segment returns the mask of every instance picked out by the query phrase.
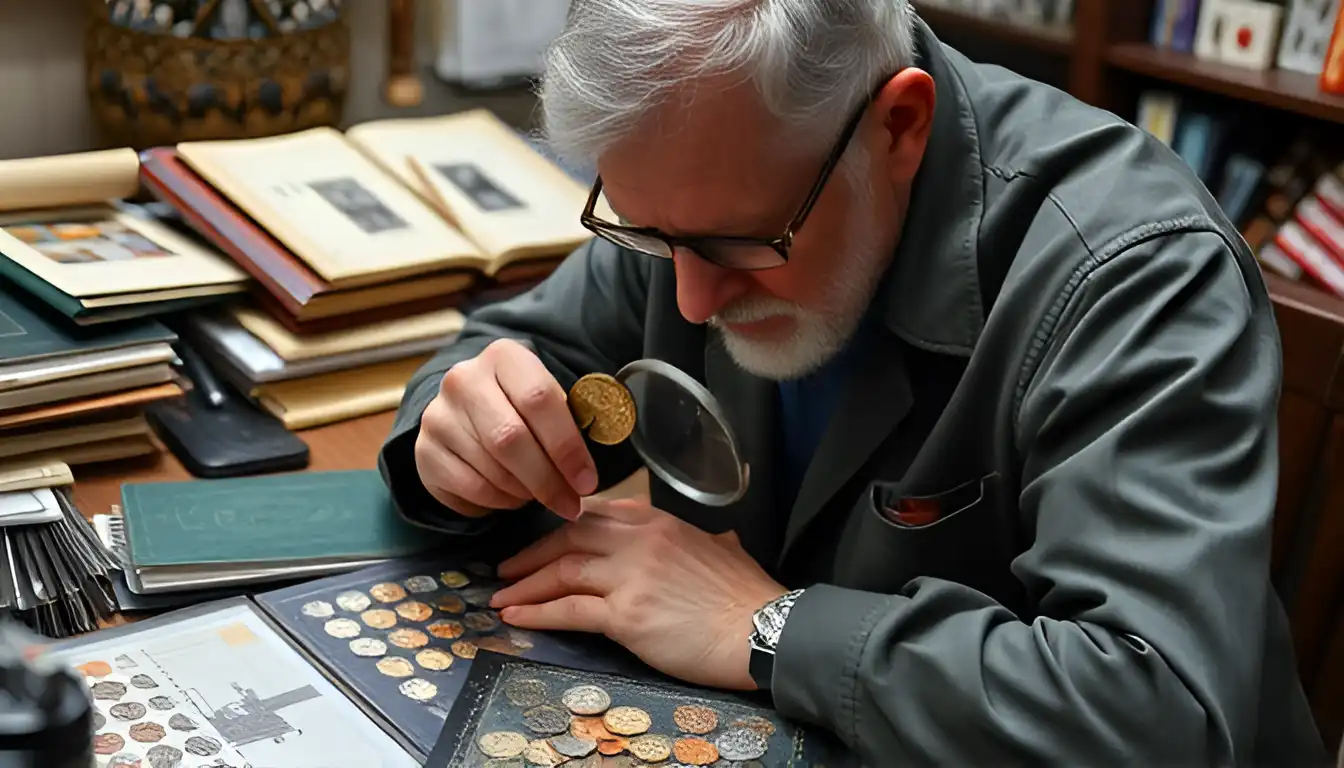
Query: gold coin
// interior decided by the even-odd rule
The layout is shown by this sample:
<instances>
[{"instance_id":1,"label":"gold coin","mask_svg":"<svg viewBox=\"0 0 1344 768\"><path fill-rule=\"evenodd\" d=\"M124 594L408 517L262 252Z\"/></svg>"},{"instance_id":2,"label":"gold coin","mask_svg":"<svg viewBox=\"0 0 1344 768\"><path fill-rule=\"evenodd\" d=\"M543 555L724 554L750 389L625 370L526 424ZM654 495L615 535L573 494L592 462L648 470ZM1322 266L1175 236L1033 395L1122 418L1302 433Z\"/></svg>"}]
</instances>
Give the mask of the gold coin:
<instances>
[{"instance_id":1,"label":"gold coin","mask_svg":"<svg viewBox=\"0 0 1344 768\"><path fill-rule=\"evenodd\" d=\"M423 602L415 601L407 601L396 606L395 610L397 614L406 619L412 621L424 621L431 617L433 612L431 607Z\"/></svg>"},{"instance_id":2,"label":"gold coin","mask_svg":"<svg viewBox=\"0 0 1344 768\"><path fill-rule=\"evenodd\" d=\"M524 758L528 764L550 768L566 763L567 759L559 753L544 739L538 739L529 743L522 753Z\"/></svg>"},{"instance_id":3,"label":"gold coin","mask_svg":"<svg viewBox=\"0 0 1344 768\"><path fill-rule=\"evenodd\" d=\"M385 675L396 678L409 677L414 673L414 668L412 664L404 658L398 657L386 657L379 660L376 664L378 671Z\"/></svg>"},{"instance_id":4,"label":"gold coin","mask_svg":"<svg viewBox=\"0 0 1344 768\"><path fill-rule=\"evenodd\" d=\"M447 639L452 640L461 637L464 633L465 629L460 622L453 620L440 620L430 623L426 628L429 633L435 637L442 639Z\"/></svg>"},{"instance_id":5,"label":"gold coin","mask_svg":"<svg viewBox=\"0 0 1344 768\"><path fill-rule=\"evenodd\" d=\"M676 741L673 748L673 752L678 762L688 765L710 765L719 759L717 748L711 743L703 739L692 737L686 737Z\"/></svg>"},{"instance_id":6,"label":"gold coin","mask_svg":"<svg viewBox=\"0 0 1344 768\"><path fill-rule=\"evenodd\" d=\"M676 707L673 713L673 720L677 727L684 732L697 735L704 735L714 730L718 724L718 717L716 712L708 707L700 705L684 705Z\"/></svg>"},{"instance_id":7,"label":"gold coin","mask_svg":"<svg viewBox=\"0 0 1344 768\"><path fill-rule=\"evenodd\" d=\"M384 603L394 603L406 598L407 594L405 589L399 584L391 582L375 584L369 591L373 598L378 601Z\"/></svg>"},{"instance_id":8,"label":"gold coin","mask_svg":"<svg viewBox=\"0 0 1344 768\"><path fill-rule=\"evenodd\" d=\"M451 649L454 655L468 660L472 659L476 656L477 646L470 641L462 640L458 640L451 645Z\"/></svg>"},{"instance_id":9,"label":"gold coin","mask_svg":"<svg viewBox=\"0 0 1344 768\"><path fill-rule=\"evenodd\" d=\"M440 573L440 580L447 588L457 589L467 586L470 582L470 578L460 571L451 570Z\"/></svg>"},{"instance_id":10,"label":"gold coin","mask_svg":"<svg viewBox=\"0 0 1344 768\"><path fill-rule=\"evenodd\" d=\"M448 595L437 598L434 602L436 608L443 612L451 614L462 614L466 609L466 603L462 598L455 595Z\"/></svg>"},{"instance_id":11,"label":"gold coin","mask_svg":"<svg viewBox=\"0 0 1344 768\"><path fill-rule=\"evenodd\" d=\"M627 747L631 754L640 760L647 762L661 762L672 756L673 740L667 736L655 734L645 734L631 739Z\"/></svg>"},{"instance_id":12,"label":"gold coin","mask_svg":"<svg viewBox=\"0 0 1344 768\"><path fill-rule=\"evenodd\" d=\"M496 758L511 758L521 755L530 742L523 734L513 731L496 731L483 734L478 738L477 746L487 757Z\"/></svg>"},{"instance_id":13,"label":"gold coin","mask_svg":"<svg viewBox=\"0 0 1344 768\"><path fill-rule=\"evenodd\" d=\"M631 736L645 733L651 726L651 719L649 714L643 710L635 707L624 706L610 708L603 716L603 723L610 732L622 736Z\"/></svg>"},{"instance_id":14,"label":"gold coin","mask_svg":"<svg viewBox=\"0 0 1344 768\"><path fill-rule=\"evenodd\" d=\"M590 439L602 445L616 445L628 438L634 429L636 421L636 410L634 401L629 390L612 376L600 373L591 373L580 378L570 390L568 398L569 407L580 429L586 429Z\"/></svg>"},{"instance_id":15,"label":"gold coin","mask_svg":"<svg viewBox=\"0 0 1344 768\"><path fill-rule=\"evenodd\" d=\"M388 642L399 647L409 649L421 648L429 643L429 639L426 634L416 629L403 628L395 630L388 634L387 638Z\"/></svg>"},{"instance_id":16,"label":"gold coin","mask_svg":"<svg viewBox=\"0 0 1344 768\"><path fill-rule=\"evenodd\" d=\"M397 621L397 616L393 611L385 609L371 609L361 613L361 618L365 624L374 629L387 629L396 625Z\"/></svg>"},{"instance_id":17,"label":"gold coin","mask_svg":"<svg viewBox=\"0 0 1344 768\"><path fill-rule=\"evenodd\" d=\"M423 668L433 671L439 671L447 669L453 664L453 656L439 649L431 648L419 651L415 656L416 660Z\"/></svg>"}]
</instances>

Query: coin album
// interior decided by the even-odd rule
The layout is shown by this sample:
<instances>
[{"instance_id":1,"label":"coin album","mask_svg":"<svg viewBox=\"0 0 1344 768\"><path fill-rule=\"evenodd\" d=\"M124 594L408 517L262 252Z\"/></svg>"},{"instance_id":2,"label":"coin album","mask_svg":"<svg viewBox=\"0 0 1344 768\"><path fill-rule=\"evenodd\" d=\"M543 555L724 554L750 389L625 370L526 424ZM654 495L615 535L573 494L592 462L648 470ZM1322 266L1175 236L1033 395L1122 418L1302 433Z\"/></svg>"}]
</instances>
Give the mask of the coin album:
<instances>
[{"instance_id":1,"label":"coin album","mask_svg":"<svg viewBox=\"0 0 1344 768\"><path fill-rule=\"evenodd\" d=\"M827 758L839 754L834 741L784 720L774 711L732 694L691 688L651 677L636 678L582 670L482 651L474 663L425 768L568 766L574 768L651 765L726 765L759 768L795 768L837 764Z\"/></svg>"}]
</instances>

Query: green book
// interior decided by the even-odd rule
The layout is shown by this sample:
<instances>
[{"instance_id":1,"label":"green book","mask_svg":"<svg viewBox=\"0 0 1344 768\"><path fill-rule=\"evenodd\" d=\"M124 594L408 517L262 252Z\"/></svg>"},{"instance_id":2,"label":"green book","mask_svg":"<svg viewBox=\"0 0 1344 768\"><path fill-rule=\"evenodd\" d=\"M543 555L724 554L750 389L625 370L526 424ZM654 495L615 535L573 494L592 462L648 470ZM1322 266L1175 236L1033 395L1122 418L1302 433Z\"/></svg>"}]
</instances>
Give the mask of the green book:
<instances>
[{"instance_id":1,"label":"green book","mask_svg":"<svg viewBox=\"0 0 1344 768\"><path fill-rule=\"evenodd\" d=\"M176 341L176 335L165 326L155 321L142 320L97 328L81 328L58 315L12 282L0 275L0 363L16 363L77 354Z\"/></svg>"},{"instance_id":2,"label":"green book","mask_svg":"<svg viewBox=\"0 0 1344 768\"><path fill-rule=\"evenodd\" d=\"M129 483L122 486L122 519L128 586L140 594L276 581L341 573L391 559L423 553L440 544L440 538L402 520L378 472L372 470L295 473L179 482Z\"/></svg>"},{"instance_id":3,"label":"green book","mask_svg":"<svg viewBox=\"0 0 1344 768\"><path fill-rule=\"evenodd\" d=\"M163 315L202 307L232 298L231 294L223 294L93 307L87 307L77 298L65 293L6 256L0 253L0 279L7 279L63 315L67 320L81 326L95 325Z\"/></svg>"}]
</instances>

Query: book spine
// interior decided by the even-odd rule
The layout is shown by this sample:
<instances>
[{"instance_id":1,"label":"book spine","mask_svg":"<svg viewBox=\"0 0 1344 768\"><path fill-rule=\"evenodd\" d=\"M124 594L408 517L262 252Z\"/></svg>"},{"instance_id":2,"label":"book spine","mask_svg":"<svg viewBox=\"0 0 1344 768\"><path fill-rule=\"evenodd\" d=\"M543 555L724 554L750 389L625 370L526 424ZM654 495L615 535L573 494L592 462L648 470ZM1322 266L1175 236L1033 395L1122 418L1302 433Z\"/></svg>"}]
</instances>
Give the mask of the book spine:
<instances>
[{"instance_id":1,"label":"book spine","mask_svg":"<svg viewBox=\"0 0 1344 768\"><path fill-rule=\"evenodd\" d=\"M1201 0L1178 0L1179 4L1177 15L1171 34L1170 46L1173 50L1185 53L1193 52L1201 3Z\"/></svg>"},{"instance_id":2,"label":"book spine","mask_svg":"<svg viewBox=\"0 0 1344 768\"><path fill-rule=\"evenodd\" d=\"M1344 96L1344 4L1336 14L1333 32L1328 46L1320 79L1320 89L1325 92Z\"/></svg>"},{"instance_id":3,"label":"book spine","mask_svg":"<svg viewBox=\"0 0 1344 768\"><path fill-rule=\"evenodd\" d=\"M1344 224L1325 208L1313 193L1303 200L1297 207L1295 218L1316 240L1339 265L1344 269Z\"/></svg>"},{"instance_id":4,"label":"book spine","mask_svg":"<svg viewBox=\"0 0 1344 768\"><path fill-rule=\"evenodd\" d=\"M1289 221L1280 229L1272 243L1297 263L1309 275L1322 286L1337 297L1344 298L1344 269L1295 221Z\"/></svg>"},{"instance_id":5,"label":"book spine","mask_svg":"<svg viewBox=\"0 0 1344 768\"><path fill-rule=\"evenodd\" d=\"M1262 266L1292 281L1300 281L1304 275L1302 267L1295 261L1281 250L1274 242L1266 244L1257 254L1257 259Z\"/></svg>"}]
</instances>

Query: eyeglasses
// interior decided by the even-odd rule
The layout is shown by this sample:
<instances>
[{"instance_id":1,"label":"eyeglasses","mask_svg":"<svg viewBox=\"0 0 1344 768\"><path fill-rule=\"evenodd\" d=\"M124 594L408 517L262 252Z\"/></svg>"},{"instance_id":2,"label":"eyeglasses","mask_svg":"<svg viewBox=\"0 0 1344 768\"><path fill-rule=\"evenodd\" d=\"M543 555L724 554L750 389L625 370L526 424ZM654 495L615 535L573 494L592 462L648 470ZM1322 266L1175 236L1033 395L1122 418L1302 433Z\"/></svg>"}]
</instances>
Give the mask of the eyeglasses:
<instances>
[{"instance_id":1,"label":"eyeglasses","mask_svg":"<svg viewBox=\"0 0 1344 768\"><path fill-rule=\"evenodd\" d=\"M793 240L815 205L849 144L861 120L877 93L876 88L848 121L827 158L806 200L778 238L764 238L741 236L673 236L651 227L633 227L605 221L593 215L602 187L601 176L596 179L580 220L582 225L595 234L620 246L659 258L670 259L676 248L683 248L716 265L734 270L757 270L779 267L787 263Z\"/></svg>"}]
</instances>

